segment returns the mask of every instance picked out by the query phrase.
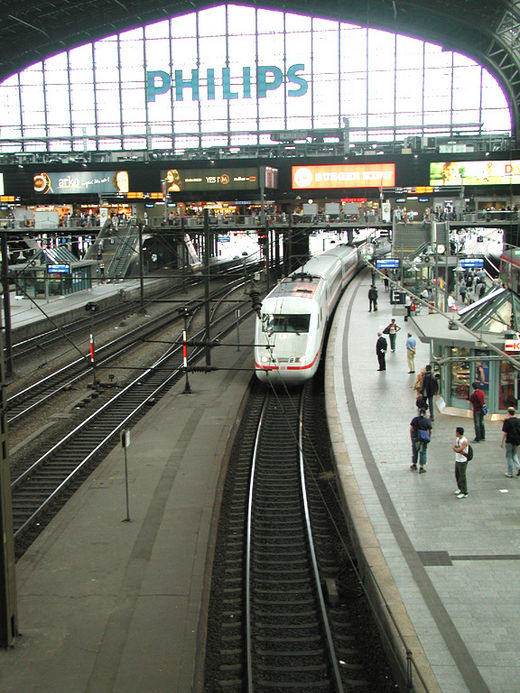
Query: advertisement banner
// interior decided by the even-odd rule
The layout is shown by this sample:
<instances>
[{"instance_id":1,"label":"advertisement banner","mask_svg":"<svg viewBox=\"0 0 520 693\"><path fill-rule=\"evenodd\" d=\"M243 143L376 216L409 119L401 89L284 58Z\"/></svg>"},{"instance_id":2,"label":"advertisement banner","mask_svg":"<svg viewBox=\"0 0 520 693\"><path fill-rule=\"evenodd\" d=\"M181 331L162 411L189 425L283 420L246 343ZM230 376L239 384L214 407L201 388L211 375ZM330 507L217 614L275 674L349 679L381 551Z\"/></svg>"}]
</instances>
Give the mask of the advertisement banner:
<instances>
[{"instance_id":1,"label":"advertisement banner","mask_svg":"<svg viewBox=\"0 0 520 693\"><path fill-rule=\"evenodd\" d=\"M175 193L183 191L207 191L214 190L218 191L250 189L257 190L259 186L258 175L258 168L224 168L202 169L178 169L174 168L161 172L161 179L165 181L167 193Z\"/></svg>"},{"instance_id":2,"label":"advertisement banner","mask_svg":"<svg viewBox=\"0 0 520 693\"><path fill-rule=\"evenodd\" d=\"M395 163L382 163L380 164L343 164L300 166L292 166L292 190L311 189L356 188L378 188L395 186Z\"/></svg>"},{"instance_id":3,"label":"advertisement banner","mask_svg":"<svg viewBox=\"0 0 520 693\"><path fill-rule=\"evenodd\" d=\"M467 185L477 185L516 184L520 183L520 160L493 160L489 161L446 161L430 163L430 186Z\"/></svg>"},{"instance_id":4,"label":"advertisement banner","mask_svg":"<svg viewBox=\"0 0 520 693\"><path fill-rule=\"evenodd\" d=\"M69 172L43 172L33 177L33 188L35 192L43 194L69 194L102 193L129 193L129 181L128 170L118 171L91 171Z\"/></svg>"}]
</instances>

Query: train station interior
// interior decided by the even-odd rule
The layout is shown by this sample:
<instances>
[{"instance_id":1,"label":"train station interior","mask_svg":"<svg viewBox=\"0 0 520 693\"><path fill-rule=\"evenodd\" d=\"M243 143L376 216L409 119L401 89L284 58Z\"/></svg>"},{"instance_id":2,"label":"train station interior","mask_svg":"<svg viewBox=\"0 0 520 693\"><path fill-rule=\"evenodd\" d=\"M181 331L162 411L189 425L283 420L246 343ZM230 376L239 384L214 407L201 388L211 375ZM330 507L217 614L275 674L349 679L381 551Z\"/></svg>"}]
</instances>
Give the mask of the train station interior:
<instances>
[{"instance_id":1,"label":"train station interior","mask_svg":"<svg viewBox=\"0 0 520 693\"><path fill-rule=\"evenodd\" d=\"M55 618L47 572L66 558L51 552L52 540L42 533L37 551L16 561L12 531L7 389L17 381L13 343L35 330L36 322L61 323L97 302L105 306L140 297L142 318L144 286L211 275L230 262L241 267L254 297L260 284L266 292L310 259L346 244L358 250L359 270L337 308L341 328L325 378L328 423L333 435L342 495L355 476L354 500L369 508L367 525L354 525L360 561L369 566L372 546L363 542L373 529L382 572L366 582L391 581L396 592L400 649L404 628L417 648L408 674L405 645L398 668L408 688L419 691L514 691L518 665L501 654L502 644L520 634L512 616L503 615L503 632L499 632L497 601L490 599L494 611L481 613L476 598L461 597L463 607L480 613L468 628L452 596L465 589L461 575L438 579L429 571L438 545L432 528L417 536L389 470L398 461L389 453L388 466L380 472L378 459L386 457L360 413L384 403L391 424L407 430L398 454L409 457L408 418L401 424L393 407L390 386L404 402L414 394L414 384L403 368L383 380L368 375L366 395L355 371L344 380L338 369L355 370L354 359L368 367L356 329L364 331L370 351L384 319L393 317L417 339L422 368L430 362L439 385L435 422L447 441L443 450L436 435L430 447L452 463L451 440L455 422L473 428L469 398L476 383L486 399L490 434L482 449L488 462L503 457L501 423L520 398L520 54L520 11L513 2L472 0L377 0L313 3L213 3L155 0L5 1L0 9L0 232L2 308L2 418L0 470L0 624L0 691L28 690L44 672L42 613L29 626L25 645L21 636L34 594L41 588L50 618ZM181 518L197 552L187 551L178 607L184 636L176 635L177 656L165 668L148 640L144 652L154 660L155 675L136 674L139 622L153 627L143 612L127 612L127 631L116 621L117 602L132 580L114 586L115 603L100 584L105 621L78 638L80 618L61 606L74 651L85 643L97 653L83 666L52 630L52 691L210 691L203 670L207 558L214 549L209 520L219 489L218 473L201 467L195 480L200 525L185 520L181 495L173 492L167 519ZM484 602L499 559L510 578L518 561L516 490L492 489L508 500L491 512L483 501L493 484L485 472L475 482L483 525L482 559L494 565L487 577L474 570L480 546L471 540L469 584ZM223 468L247 388L246 373L254 375L253 358L237 353L233 359L236 380L212 373L200 409L223 407L222 429L204 412L213 440L201 454ZM141 422L137 427L136 442L158 485L168 467L167 441L158 432L159 459L147 458L150 436ZM379 290L380 322L368 322L361 299L373 284ZM436 506L435 493L403 491L415 511ZM116 574L143 539L114 536L121 541ZM451 523L475 523L477 515L455 516L434 514L447 538ZM501 660L491 664L475 631L480 622ZM159 596L160 560L150 549L150 581ZM59 655L70 655L80 674L75 687L71 668L60 674ZM139 472L150 509L156 501L151 483ZM110 453L102 482L118 476ZM177 450L187 434L177 421L174 436ZM168 411L162 402L158 427L168 426ZM466 556L456 540L445 556ZM493 556L490 525L497 527L497 556ZM182 392L174 391L168 404L182 407ZM199 491L206 472L216 487ZM71 542L88 531L71 525ZM381 512L395 533L389 544ZM155 613L162 636L170 629ZM181 562L184 550L167 546ZM186 408L186 417L197 418L197 409ZM190 465L183 449L179 467ZM24 672L36 661L35 675ZM252 322L245 330L253 341ZM121 640L109 643L110 631ZM382 436L392 446L390 430Z\"/></svg>"}]
</instances>

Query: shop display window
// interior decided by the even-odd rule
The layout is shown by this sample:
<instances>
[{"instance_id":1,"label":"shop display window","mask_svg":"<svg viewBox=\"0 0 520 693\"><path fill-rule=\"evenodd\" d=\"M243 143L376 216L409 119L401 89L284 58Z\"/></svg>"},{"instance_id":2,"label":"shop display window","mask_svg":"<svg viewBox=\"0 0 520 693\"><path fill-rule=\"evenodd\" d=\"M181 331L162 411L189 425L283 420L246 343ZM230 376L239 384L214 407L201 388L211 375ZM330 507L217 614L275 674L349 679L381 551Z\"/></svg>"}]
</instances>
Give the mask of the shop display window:
<instances>
[{"instance_id":1,"label":"shop display window","mask_svg":"<svg viewBox=\"0 0 520 693\"><path fill-rule=\"evenodd\" d=\"M467 348L451 347L451 357L455 359L451 362L450 383L450 387L451 401L456 400L468 400L470 393L470 363L468 359L471 351Z\"/></svg>"}]
</instances>

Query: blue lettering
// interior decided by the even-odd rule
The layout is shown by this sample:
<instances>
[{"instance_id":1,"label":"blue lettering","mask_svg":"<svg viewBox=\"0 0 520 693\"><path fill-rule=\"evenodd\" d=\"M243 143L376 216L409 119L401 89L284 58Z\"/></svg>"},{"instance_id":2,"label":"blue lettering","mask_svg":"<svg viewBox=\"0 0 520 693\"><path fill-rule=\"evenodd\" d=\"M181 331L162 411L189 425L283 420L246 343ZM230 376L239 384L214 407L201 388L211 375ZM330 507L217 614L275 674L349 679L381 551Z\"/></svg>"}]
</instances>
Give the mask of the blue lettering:
<instances>
[{"instance_id":1,"label":"blue lettering","mask_svg":"<svg viewBox=\"0 0 520 693\"><path fill-rule=\"evenodd\" d=\"M303 96L308 90L308 80L298 73L305 70L305 64L294 64L289 67L285 75L279 67L271 65L257 67L257 98L265 98L268 92L278 89L285 82L287 86L287 95L291 97ZM174 70L174 79L166 72L162 70L147 71L145 89L147 102L155 102L156 96L161 95L174 88L176 101L184 101L184 89L188 88L192 90L192 101L200 101L199 69L191 69L191 79L184 79L182 70ZM245 65L242 69L242 91L232 89L230 68L226 67L222 68L222 98L229 100L240 98L252 98L252 82L251 67ZM215 68L206 68L206 98L211 101L216 99Z\"/></svg>"},{"instance_id":2,"label":"blue lettering","mask_svg":"<svg viewBox=\"0 0 520 693\"><path fill-rule=\"evenodd\" d=\"M171 82L170 75L162 70L147 71L146 94L146 102L154 102L156 95L165 93L171 88ZM160 84L156 84L156 79L160 80Z\"/></svg>"},{"instance_id":3,"label":"blue lettering","mask_svg":"<svg viewBox=\"0 0 520 693\"><path fill-rule=\"evenodd\" d=\"M257 73L257 94L259 98L265 97L268 90L275 90L282 84L283 76L281 69L275 66L259 66ZM273 77L272 81L268 81L267 78L269 72Z\"/></svg>"},{"instance_id":4,"label":"blue lettering","mask_svg":"<svg viewBox=\"0 0 520 693\"><path fill-rule=\"evenodd\" d=\"M191 69L191 80L184 80L182 74L182 70L175 70L175 96L176 100L181 101L183 100L183 89L189 86L192 90L192 100L197 101L199 100L199 73L198 69Z\"/></svg>"},{"instance_id":5,"label":"blue lettering","mask_svg":"<svg viewBox=\"0 0 520 693\"><path fill-rule=\"evenodd\" d=\"M208 100L215 100L215 93L214 70L212 67L207 70L207 94Z\"/></svg>"},{"instance_id":6,"label":"blue lettering","mask_svg":"<svg viewBox=\"0 0 520 693\"><path fill-rule=\"evenodd\" d=\"M308 88L308 84L306 80L302 77L296 74L299 71L304 70L305 67L304 64L294 64L288 68L287 74L287 78L288 82L296 83L300 86L296 89L288 89L288 96L293 97L302 96L307 93Z\"/></svg>"},{"instance_id":7,"label":"blue lettering","mask_svg":"<svg viewBox=\"0 0 520 693\"><path fill-rule=\"evenodd\" d=\"M251 98L251 71L250 67L243 67L243 98Z\"/></svg>"},{"instance_id":8,"label":"blue lettering","mask_svg":"<svg viewBox=\"0 0 520 693\"><path fill-rule=\"evenodd\" d=\"M231 92L230 87L230 68L222 68L223 92L223 98L228 99L235 99L239 96L238 92Z\"/></svg>"}]
</instances>

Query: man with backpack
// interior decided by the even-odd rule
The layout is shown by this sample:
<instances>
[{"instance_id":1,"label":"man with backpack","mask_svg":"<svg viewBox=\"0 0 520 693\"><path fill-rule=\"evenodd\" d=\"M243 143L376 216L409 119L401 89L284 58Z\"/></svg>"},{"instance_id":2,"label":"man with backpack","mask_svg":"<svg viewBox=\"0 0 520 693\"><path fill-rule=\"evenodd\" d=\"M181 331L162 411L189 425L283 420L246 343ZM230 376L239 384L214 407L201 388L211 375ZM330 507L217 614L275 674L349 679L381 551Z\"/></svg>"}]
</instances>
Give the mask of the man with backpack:
<instances>
[{"instance_id":1,"label":"man with backpack","mask_svg":"<svg viewBox=\"0 0 520 693\"><path fill-rule=\"evenodd\" d=\"M458 499L462 499L468 496L466 471L469 460L472 459L472 450L466 437L464 437L464 429L461 427L456 427L456 441L453 447L455 453L455 476L457 483L457 489L454 493Z\"/></svg>"},{"instance_id":2,"label":"man with backpack","mask_svg":"<svg viewBox=\"0 0 520 693\"><path fill-rule=\"evenodd\" d=\"M503 448L505 442L505 453L507 465L507 471L504 475L509 478L513 478L513 464L516 469L516 476L520 476L520 464L517 455L517 448L520 443L520 420L516 416L516 409L512 406L508 408L508 418L504 420L502 428L503 434L500 447Z\"/></svg>"},{"instance_id":3,"label":"man with backpack","mask_svg":"<svg viewBox=\"0 0 520 693\"><path fill-rule=\"evenodd\" d=\"M426 473L425 467L427 462L427 446L431 439L432 427L430 420L425 416L426 412L425 409L421 409L419 415L414 417L410 423L410 434L412 449L412 464L409 466L411 471L417 471L417 463L419 460L419 473Z\"/></svg>"},{"instance_id":4,"label":"man with backpack","mask_svg":"<svg viewBox=\"0 0 520 693\"><path fill-rule=\"evenodd\" d=\"M430 416L430 420L434 422L434 411L433 398L438 392L438 384L437 380L432 372L430 363L425 368L425 372L422 379L420 393L427 399L429 407Z\"/></svg>"}]
</instances>

